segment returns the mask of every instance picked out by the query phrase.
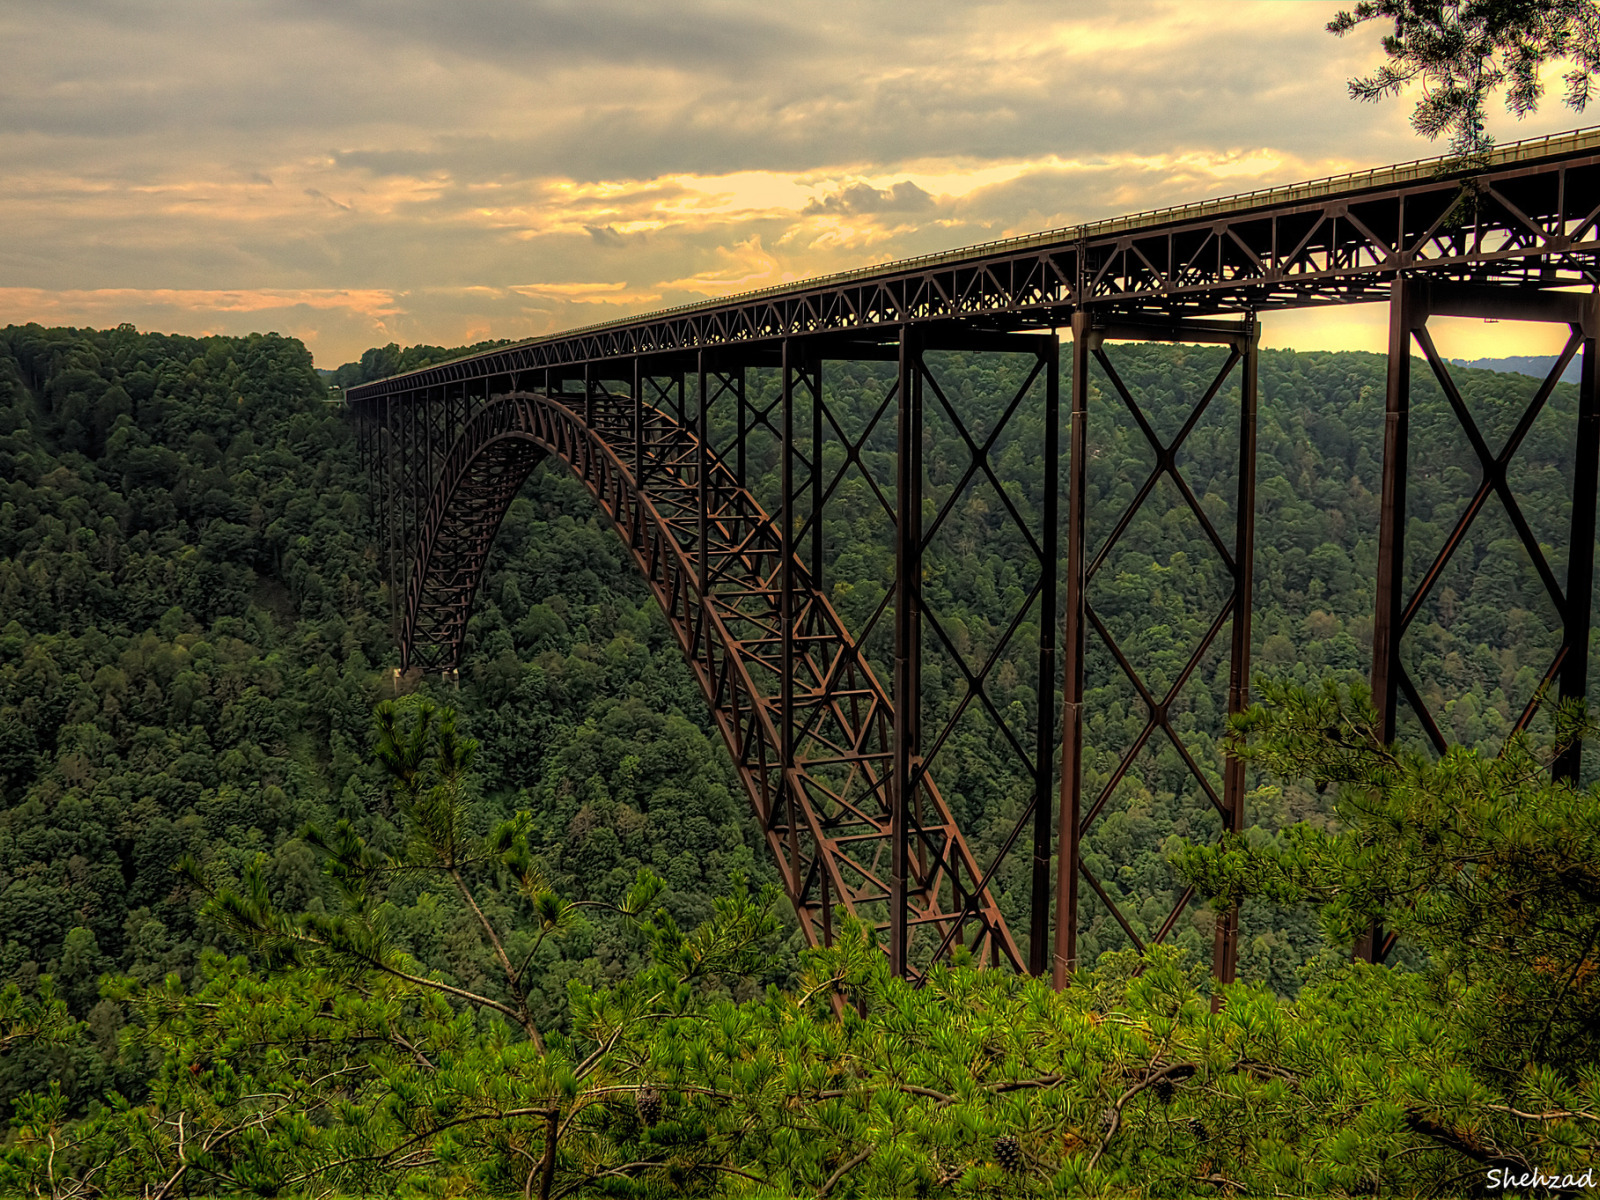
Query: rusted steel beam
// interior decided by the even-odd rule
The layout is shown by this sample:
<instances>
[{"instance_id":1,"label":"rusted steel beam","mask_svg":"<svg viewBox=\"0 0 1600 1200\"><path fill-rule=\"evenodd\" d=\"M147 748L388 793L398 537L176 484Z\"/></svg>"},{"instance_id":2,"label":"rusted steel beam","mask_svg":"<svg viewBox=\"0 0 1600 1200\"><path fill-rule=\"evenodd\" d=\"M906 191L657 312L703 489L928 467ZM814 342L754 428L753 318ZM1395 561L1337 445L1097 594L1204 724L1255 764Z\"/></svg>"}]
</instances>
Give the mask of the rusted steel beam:
<instances>
[{"instance_id":1,"label":"rusted steel beam","mask_svg":"<svg viewBox=\"0 0 1600 1200\"><path fill-rule=\"evenodd\" d=\"M1411 384L1411 346L1418 316L1416 287L1409 279L1395 279L1391 290L1383 453L1381 473L1379 536L1375 597L1371 682L1372 701L1379 714L1379 735L1387 742L1395 738L1400 686L1399 645L1404 604L1404 542L1406 527L1406 487L1408 467Z\"/></svg>"},{"instance_id":2,"label":"rusted steel beam","mask_svg":"<svg viewBox=\"0 0 1600 1200\"><path fill-rule=\"evenodd\" d=\"M921 645L922 505L922 350L917 330L901 327L898 375L898 416L896 448L894 639L895 665L893 699L895 718L891 794L892 816L890 923L888 946L891 970L902 977L908 970L914 843L911 835L920 784Z\"/></svg>"},{"instance_id":3,"label":"rusted steel beam","mask_svg":"<svg viewBox=\"0 0 1600 1200\"><path fill-rule=\"evenodd\" d=\"M1040 634L1038 651L1039 711L1037 715L1033 788L1033 828L1029 955L1029 972L1041 977L1049 970L1051 946L1051 872L1054 843L1055 756L1058 735L1055 716L1054 683L1056 676L1056 633L1058 622L1060 451L1060 347L1058 334L1051 333L1044 367L1046 384L1041 573L1043 584L1040 606Z\"/></svg>"},{"instance_id":4,"label":"rusted steel beam","mask_svg":"<svg viewBox=\"0 0 1600 1200\"><path fill-rule=\"evenodd\" d=\"M1061 988L1078 965L1079 877L1085 880L1136 949L1167 938L1194 896L1192 887L1184 890L1159 927L1144 937L1083 859L1083 841L1150 739L1163 736L1176 751L1191 778L1221 817L1224 833L1243 828L1245 783L1243 764L1224 754L1220 793L1191 753L1169 714L1225 625L1232 624L1227 712L1240 713L1248 701L1254 534L1255 461L1259 333L1253 317L1242 323L1132 321L1081 312L1074 317L1072 431L1069 494L1062 759L1058 820L1057 895L1053 983ZM1159 695L1152 690L1089 601L1090 585L1164 475L1171 481L1232 579L1230 595L1180 672ZM1098 365L1154 454L1155 466L1096 553L1090 554L1086 520L1090 363ZM1160 437L1105 351L1107 340L1211 343L1226 346L1230 354L1171 440ZM1240 380L1239 465L1233 545L1224 542L1186 481L1176 458L1183 444L1236 369ZM1148 714L1144 726L1092 798L1084 792L1083 705L1087 643L1091 629L1131 685ZM1237 960L1237 912L1219 913L1214 942L1214 970L1220 982L1232 982Z\"/></svg>"},{"instance_id":5,"label":"rusted steel beam","mask_svg":"<svg viewBox=\"0 0 1600 1200\"><path fill-rule=\"evenodd\" d=\"M983 324L989 332L1065 326L1076 307L1166 319L1383 299L1399 273L1463 284L1508 284L1533 291L1592 284L1600 274L1600 133L1589 131L1538 145L1506 148L1486 166L1393 169L1101 222L903 262L562 333L351 389L350 400L491 374L649 356L668 358L711 346L749 355L789 337L823 335L891 342L901 324Z\"/></svg>"},{"instance_id":6,"label":"rusted steel beam","mask_svg":"<svg viewBox=\"0 0 1600 1200\"><path fill-rule=\"evenodd\" d=\"M1257 438L1259 391L1259 327L1252 324L1242 360L1241 394L1234 555L1234 583L1228 705L1229 717L1243 713L1249 704L1253 594ZM1239 945L1239 907L1237 902L1218 912L1213 955L1213 972L1219 983L1226 985L1235 981ZM1225 832L1236 834L1244 829L1246 785L1245 764L1230 753L1224 763ZM1214 1007L1221 993L1213 993Z\"/></svg>"},{"instance_id":7,"label":"rusted steel beam","mask_svg":"<svg viewBox=\"0 0 1600 1200\"><path fill-rule=\"evenodd\" d=\"M1071 973L1077 969L1078 894L1082 792L1082 746L1086 640L1088 417L1090 360L1097 343L1090 314L1083 310L1072 316L1072 362L1067 509L1066 606L1062 644L1064 677L1061 758L1057 831L1056 904L1051 979L1058 990L1066 986Z\"/></svg>"},{"instance_id":8,"label":"rusted steel beam","mask_svg":"<svg viewBox=\"0 0 1600 1200\"><path fill-rule=\"evenodd\" d=\"M518 488L540 458L552 454L573 468L618 530L647 579L712 707L808 940L829 938L834 903L888 933L891 923L889 882L880 871L894 833L890 792L894 751L894 707L799 555L792 512L769 517L693 428L659 408L646 413L644 489L633 475L636 420L599 387L590 387L572 408L554 396L501 396L479 406L444 457L415 548L405 641L409 652L438 666L457 661L471 605L495 532ZM907 929L928 929L943 951L963 924L977 931L970 948L1020 968L1020 957L992 896L952 893L943 880L978 878L978 867L938 790L923 770L907 836L912 845L904 892L917 899ZM719 378L709 371L694 423L707 432L715 394L743 399L740 373ZM788 496L810 495L811 483L794 477L816 463L797 452L792 406L787 406ZM819 378L803 347L794 347L792 382L813 388ZM583 421L581 407L595 415L596 427Z\"/></svg>"},{"instance_id":9,"label":"rusted steel beam","mask_svg":"<svg viewBox=\"0 0 1600 1200\"><path fill-rule=\"evenodd\" d=\"M1578 402L1578 420L1573 501L1568 542L1567 606L1564 625L1565 656L1560 676L1560 693L1562 700L1586 700L1589 671L1589 647L1592 623L1597 492L1600 488L1600 398L1597 394L1596 338L1600 336L1600 302L1592 295L1584 298L1587 302L1581 323L1574 324L1574 332L1582 337L1582 361ZM1579 783L1582 772L1583 743L1577 742L1563 749L1554 765L1555 775Z\"/></svg>"}]
</instances>

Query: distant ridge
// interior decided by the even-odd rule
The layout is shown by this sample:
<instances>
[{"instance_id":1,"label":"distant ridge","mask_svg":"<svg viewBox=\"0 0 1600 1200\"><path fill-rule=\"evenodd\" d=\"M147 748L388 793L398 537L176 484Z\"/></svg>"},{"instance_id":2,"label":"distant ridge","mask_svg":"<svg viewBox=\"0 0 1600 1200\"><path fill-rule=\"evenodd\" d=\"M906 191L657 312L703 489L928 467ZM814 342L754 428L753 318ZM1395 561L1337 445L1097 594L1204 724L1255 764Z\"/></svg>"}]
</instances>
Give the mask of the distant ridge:
<instances>
[{"instance_id":1,"label":"distant ridge","mask_svg":"<svg viewBox=\"0 0 1600 1200\"><path fill-rule=\"evenodd\" d=\"M1472 360L1458 359L1449 360L1455 365L1508 373L1518 373L1543 379L1557 360L1555 355L1542 356L1519 355L1499 358L1484 358ZM1562 381L1577 384L1580 377L1581 360L1576 355L1561 377Z\"/></svg>"}]
</instances>

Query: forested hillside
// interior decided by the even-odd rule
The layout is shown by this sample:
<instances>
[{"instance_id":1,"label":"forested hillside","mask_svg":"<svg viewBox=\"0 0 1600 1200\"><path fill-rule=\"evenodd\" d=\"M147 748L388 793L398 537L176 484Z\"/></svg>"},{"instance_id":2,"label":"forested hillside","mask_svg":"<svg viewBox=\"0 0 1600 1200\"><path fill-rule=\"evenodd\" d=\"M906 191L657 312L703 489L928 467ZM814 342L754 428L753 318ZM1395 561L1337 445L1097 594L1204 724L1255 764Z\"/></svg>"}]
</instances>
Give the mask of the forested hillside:
<instances>
[{"instance_id":1,"label":"forested hillside","mask_svg":"<svg viewBox=\"0 0 1600 1200\"><path fill-rule=\"evenodd\" d=\"M619 1144L646 1161L666 1080L676 1080L674 1134L723 1165L678 1180L703 1191L751 1176L734 1110L697 1111L686 1097L809 1085L860 1054L861 1074L952 1097L1020 1054L1029 1022L1090 1022L1128 1005L1145 1015L1079 1045L1075 1067L1035 1063L991 1098L1079 1078L1046 1133L1011 1134L1026 1106L969 1115L928 1133L927 1155L954 1154L942 1167L873 1160L879 1189L1018 1186L1032 1169L1069 1191L1101 1178L1084 1157L1067 1183L1050 1162L1118 1136L1116 1094L1135 1082L1165 1096L1199 1070L1212 1034L1271 1064L1273 1030L1308 1039L1293 1085L1356 1106L1386 1095L1371 1142L1422 1135L1384 1083L1364 1100L1339 1068L1362 1038L1338 991L1416 1015L1438 999L1399 975L1352 984L1334 970L1345 931L1316 921L1327 888L1291 871L1245 910L1241 979L1267 987L1212 1028L1194 975L1172 962L1136 981L1122 959L1053 1017L1040 995L953 975L933 992L996 1014L996 1027L952 1032L917 1053L957 1057L901 1071L868 1026L828 1033L830 1014L925 1012L881 977L870 953L805 959L788 914L717 900L774 879L727 758L660 615L575 479L542 465L504 523L471 629L459 692L434 681L389 716L397 735L420 729L420 698L450 706L477 752L459 759L431 725L400 774L373 729L396 655L349 425L299 342L274 336L198 338L25 326L0 329L0 976L0 1108L17 1120L15 1186L56 1191L29 1148L115 1093L231 1129L243 1086L291 1091L315 1128L349 1131L357 1094L387 1106L366 1136L420 1137L429 1154L339 1177L353 1191L411 1183L431 1191L489 1161L475 1186L550 1194L539 1125L441 1149L429 1123L516 1104L439 1069L517 1080L542 1096L605 1084L627 1099L560 1168L577 1180ZM1259 679L1306 685L1364 676L1370 641L1384 360L1371 354L1263 354L1254 646ZM1411 633L1410 668L1452 739L1497 752L1556 648L1552 603L1492 501ZM1024 741L1043 714L1027 684L1037 612L1002 638L1025 593L1017 529L992 491L969 486L932 544L925 594L955 648L930 645L925 704L933 719L956 710L962 661L994 658L1000 717ZM1172 682L1227 594L1214 551L1164 481L1095 578L1095 607L1153 685ZM1174 869L1179 836L1209 843L1218 827L1173 745L1156 737L1135 760L1089 840L1090 865L1147 934L1188 879L1225 894L1255 894L1213 863ZM828 510L825 579L837 606L859 628L882 601L893 555L869 480L892 479L893 423L881 424ZM1273 1067L1231 1097L1234 1151L1213 1144L1214 1110L1178 1113L1103 1169L1139 1173L1163 1138L1179 1181L1235 1169L1288 1186L1242 1113L1291 1104ZM1409 542L1417 577L1477 483L1477 460L1420 372ZM961 718L940 766L940 785L985 855L1026 798L986 719ZM1510 470L1530 524L1548 548L1564 544L1575 397L1562 385ZM1091 529L1105 535L1154 459L1102 378L1096 381ZM1267 753L1249 802L1255 846L1295 821L1335 830L1340 777ZM1213 352L1187 347L1115 347L1116 366L1169 437L1216 370ZM1231 541L1237 399L1223 396L1187 440L1179 461L1207 514ZM1135 693L1100 653L1091 661L1090 784L1104 783L1144 721ZM1227 677L1224 637L1172 711L1205 772L1219 770ZM1042 506L1043 427L1024 413L994 443L999 485L1028 522ZM940 362L944 387L982 438L1016 370L990 358ZM1463 390L1496 447L1539 384L1524 376L1465 370ZM197 1190L301 1191L283 1143L264 1141ZM864 432L888 379L878 367L837 365L826 379L852 438ZM308 1042L321 1019L341 1048L305 1069L352 1072L352 1091L319 1092L259 1046ZM460 839L485 838L468 886L416 865L439 830L423 818L441 803ZM966 464L961 438L934 414L924 449L934 501L948 499ZM856 1150L796 1144L794 1186L829 1191ZM448 350L385 347L335 374L342 385L442 358ZM524 1011L577 1076L523 1056L501 1019ZM127 1132L108 1108L76 1140L74 1172ZM648 1041L656 1028L698 1029L716 1004L725 1039L713 1049ZM1211 913L1197 902L1171 939L1202 965L1210 953ZM1127 944L1104 911L1090 905L1083 942L1087 962ZM486 1009L409 991L395 964L492 1002ZM1468 1071L1410 1026L1403 1051ZM999 886L1019 929L1026 885L1020 864ZM776 493L775 456L752 449L756 494ZM740 1067L740 1030L786 1048ZM1356 1125L1323 1128L1302 1112L1305 1138L1338 1140ZM1421 966L1430 947L1422 933L1404 942L1402 960ZM817 1114L825 1128L864 1130L866 1117ZM366 979L361 937L392 973ZM351 1048L375 1036L388 1050L352 1065ZM317 1143L319 1156L373 1154L352 1143ZM971 1180L953 1166L975 1154L993 1162ZM1555 1004L1579 1001L1592 984L1583 972ZM208 1025L181 996L230 1016ZM255 975L268 962L313 975ZM503 958L529 964L508 985ZM1309 986L1301 1008L1275 1005Z\"/></svg>"},{"instance_id":2,"label":"forested hillside","mask_svg":"<svg viewBox=\"0 0 1600 1200\"><path fill-rule=\"evenodd\" d=\"M366 534L364 499L350 431L299 343L275 337L201 339L25 327L0 330L0 787L0 973L26 987L48 973L97 1040L67 1049L29 1051L0 1058L0 1105L57 1073L83 1098L103 1087L124 1013L97 993L107 970L155 983L173 970L190 979L203 947L233 944L198 920L193 894L173 869L186 852L229 879L259 859L278 902L298 908L332 894L318 855L297 836L306 824L348 819L378 847L396 849L401 838L367 755L371 718L394 656L386 591ZM504 527L460 704L470 732L482 740L480 821L531 808L549 872L576 896L615 899L645 864L668 880L667 905L687 924L702 919L736 870L760 881L772 876L721 747L708 739L703 704L625 552L571 478L543 470ZM458 900L403 885L388 897L414 953L466 980L485 966ZM637 967L638 951L607 936L604 913L544 951L562 962L543 974L540 1016L560 1020L568 977L599 984Z\"/></svg>"}]
</instances>

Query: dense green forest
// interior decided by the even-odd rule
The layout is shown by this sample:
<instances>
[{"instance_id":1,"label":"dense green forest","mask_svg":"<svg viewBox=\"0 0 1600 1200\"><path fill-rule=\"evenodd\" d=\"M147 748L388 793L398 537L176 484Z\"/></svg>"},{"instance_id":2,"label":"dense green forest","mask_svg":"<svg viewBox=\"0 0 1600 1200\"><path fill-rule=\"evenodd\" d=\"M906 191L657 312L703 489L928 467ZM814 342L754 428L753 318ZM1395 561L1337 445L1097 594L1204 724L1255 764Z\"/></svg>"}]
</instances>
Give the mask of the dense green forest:
<instances>
[{"instance_id":1,"label":"dense green forest","mask_svg":"<svg viewBox=\"0 0 1600 1200\"><path fill-rule=\"evenodd\" d=\"M0 1187L58 1195L425 1191L822 1194L1462 1191L1491 1166L1580 1166L1592 1152L1599 1073L1571 1012L1593 1011L1598 807L1592 796L1534 783L1537 744L1500 750L1558 642L1552 604L1492 501L1413 630L1407 661L1459 753L1441 765L1378 755L1354 735L1322 754L1305 748L1320 731L1364 728L1360 696L1315 688L1360 679L1369 652L1383 359L1368 354L1263 354L1254 660L1280 715L1255 721L1248 853L1207 856L1218 825L1173 745L1154 738L1109 800L1089 843L1090 864L1146 934L1187 882L1246 903L1240 989L1213 1015L1204 978L1212 916L1198 902L1141 974L1103 908L1085 914L1086 976L1063 996L960 965L909 991L853 933L826 955L802 949L727 758L660 615L576 480L542 465L506 518L472 623L459 691L437 682L385 709L394 636L349 426L302 346L279 336L203 339L27 326L0 330L0 1029L0 1109L11 1118ZM924 450L932 502L956 501L930 548L925 594L949 643L929 636L925 707L935 721L956 711L962 662L993 659L998 715L963 715L934 770L981 853L989 854L1026 797L995 722L1026 743L1042 714L1032 679L1036 610L1003 639L1034 581L1017 564L1046 479L1038 388L994 439L995 479L955 488L967 463L959 430L933 405ZM1227 581L1198 523L1163 482L1095 577L1096 611L1154 686L1174 680L1226 595ZM871 364L829 365L824 386L860 456L829 505L822 575L839 610L859 629L882 602L893 554L873 485L892 478L893 421L868 429L889 377ZM1408 540L1416 579L1476 485L1479 469L1440 394L1420 385ZM1560 386L1510 470L1529 521L1562 577L1575 396ZM1113 347L1116 368L1170 438L1219 363L1195 347ZM1104 536L1154 458L1097 377L1090 528ZM1189 436L1179 462L1220 536L1231 540L1237 400L1224 393ZM1144 721L1136 694L1102 653L1091 662L1090 783L1104 783ZM933 364L941 386L980 440L1022 378L1003 358L951 357ZM1173 707L1201 770L1220 770L1226 681L1225 637ZM1537 380L1464 370L1462 386L1491 443L1506 436ZM1397 972L1344 965L1350 931L1373 910L1407 931ZM334 373L339 387L440 359L449 350L382 347ZM1494 830L1521 849L1498 876L1509 890L1451 888L1450 866L1492 859ZM1524 911L1537 870L1567 881L1549 917ZM775 495L775 444L751 442L752 489ZM1523 905L1516 952L1475 939ZM1396 879L1428 879L1443 901L1408 905ZM1018 927L1024 879L999 881Z\"/></svg>"},{"instance_id":2,"label":"dense green forest","mask_svg":"<svg viewBox=\"0 0 1600 1200\"><path fill-rule=\"evenodd\" d=\"M0 1059L0 1104L54 1076L85 1100L106 1086L122 1011L97 997L97 980L108 970L156 983L173 971L191 979L203 948L233 944L204 927L174 865L186 853L233 879L261 860L278 902L301 908L333 894L317 854L297 835L306 824L350 820L379 848L397 848L402 838L367 753L373 705L385 695L383 664L395 661L386 590L369 542L351 432L298 342L274 337L199 339L27 328L5 330L0 505L0 686L0 971L26 986L47 973L98 1038L66 1050L30 1050ZM578 897L614 898L647 865L671 884L666 902L681 921L700 921L736 871L762 882L772 875L720 745L707 738L704 706L643 586L574 479L548 470L507 520L488 586L479 644L457 702L484 749L480 770L484 821L527 807L538 814L548 870ZM483 956L459 906L420 885L389 896L414 952L468 980L481 973ZM641 953L594 920L547 948L563 962L541 972L540 1017L559 1020L569 978L597 984L634 971ZM497 651L508 624L498 605L521 591L526 611L513 613L526 663L507 670Z\"/></svg>"}]
</instances>

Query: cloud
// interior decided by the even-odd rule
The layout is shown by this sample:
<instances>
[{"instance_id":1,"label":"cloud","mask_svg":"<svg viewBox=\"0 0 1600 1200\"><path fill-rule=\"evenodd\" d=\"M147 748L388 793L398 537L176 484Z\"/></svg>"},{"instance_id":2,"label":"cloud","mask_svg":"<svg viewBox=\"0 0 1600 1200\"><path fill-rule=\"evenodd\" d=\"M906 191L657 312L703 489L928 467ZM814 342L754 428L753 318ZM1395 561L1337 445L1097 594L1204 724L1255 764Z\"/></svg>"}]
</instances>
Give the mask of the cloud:
<instances>
[{"instance_id":1,"label":"cloud","mask_svg":"<svg viewBox=\"0 0 1600 1200\"><path fill-rule=\"evenodd\" d=\"M656 302L661 299L661 292L629 289L622 283L560 283L547 282L534 284L514 285L506 290L510 293L530 299L555 299L577 304L635 305Z\"/></svg>"},{"instance_id":2,"label":"cloud","mask_svg":"<svg viewBox=\"0 0 1600 1200\"><path fill-rule=\"evenodd\" d=\"M401 311L394 293L374 290L310 289L295 291L259 290L136 289L126 288L55 290L36 288L0 287L0 314L50 309L97 312L109 317L126 308L167 308L195 313L253 313L298 308L317 310L343 310L375 318L393 316Z\"/></svg>"},{"instance_id":3,"label":"cloud","mask_svg":"<svg viewBox=\"0 0 1600 1200\"><path fill-rule=\"evenodd\" d=\"M865 183L854 183L828 195L808 201L802 211L802 215L827 212L855 214L889 212L917 212L931 209L935 202L931 195L911 180L903 180L886 189L879 189Z\"/></svg>"},{"instance_id":4,"label":"cloud","mask_svg":"<svg viewBox=\"0 0 1600 1200\"><path fill-rule=\"evenodd\" d=\"M668 294L677 293L693 298L711 298L732 295L792 281L798 277L785 269L781 260L766 250L757 236L729 247L719 247L715 255L718 265L688 276L664 282L660 287Z\"/></svg>"},{"instance_id":5,"label":"cloud","mask_svg":"<svg viewBox=\"0 0 1600 1200\"><path fill-rule=\"evenodd\" d=\"M1343 79L1371 64L1377 44L1321 32L1337 2L1130 0L1099 6L1076 0L924 0L910 22L902 5L734 0L312 0L41 1L0 7L7 66L0 74L0 300L7 318L94 322L132 319L184 331L269 320L314 342L320 360L353 358L376 337L443 343L465 336L516 336L998 237L1425 153L1408 131L1405 105L1357 106L1345 99ZM1510 136L1562 126L1567 114L1547 107L1534 124L1496 126Z\"/></svg>"}]
</instances>

